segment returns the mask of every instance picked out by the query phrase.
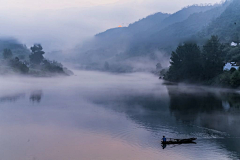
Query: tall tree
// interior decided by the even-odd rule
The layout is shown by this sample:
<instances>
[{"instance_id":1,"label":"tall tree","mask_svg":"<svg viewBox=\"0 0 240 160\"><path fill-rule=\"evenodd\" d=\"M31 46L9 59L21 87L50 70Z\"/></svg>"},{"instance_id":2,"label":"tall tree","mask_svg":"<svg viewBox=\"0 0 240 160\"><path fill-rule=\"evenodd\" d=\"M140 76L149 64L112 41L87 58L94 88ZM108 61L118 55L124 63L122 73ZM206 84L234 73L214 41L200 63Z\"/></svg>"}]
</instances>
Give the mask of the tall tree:
<instances>
[{"instance_id":1,"label":"tall tree","mask_svg":"<svg viewBox=\"0 0 240 160\"><path fill-rule=\"evenodd\" d=\"M224 51L224 47L219 41L219 40L218 36L212 36L211 39L209 39L203 47L203 54L202 56L204 73L203 77L205 80L209 80L223 72L224 61L224 57L226 56Z\"/></svg>"},{"instance_id":2,"label":"tall tree","mask_svg":"<svg viewBox=\"0 0 240 160\"><path fill-rule=\"evenodd\" d=\"M173 51L170 59L172 60L170 61L171 65L166 77L168 80L177 81L187 80L194 81L199 80L201 73L201 60L200 62L201 56L201 51L198 45L196 44L190 43L186 43L186 44L178 46L178 47L174 53Z\"/></svg>"},{"instance_id":3,"label":"tall tree","mask_svg":"<svg viewBox=\"0 0 240 160\"><path fill-rule=\"evenodd\" d=\"M42 44L34 44L34 46L30 48L32 52L30 56L29 56L31 64L32 63L38 65L42 62L44 58L43 55L45 52L41 50L43 49L41 45Z\"/></svg>"}]
</instances>

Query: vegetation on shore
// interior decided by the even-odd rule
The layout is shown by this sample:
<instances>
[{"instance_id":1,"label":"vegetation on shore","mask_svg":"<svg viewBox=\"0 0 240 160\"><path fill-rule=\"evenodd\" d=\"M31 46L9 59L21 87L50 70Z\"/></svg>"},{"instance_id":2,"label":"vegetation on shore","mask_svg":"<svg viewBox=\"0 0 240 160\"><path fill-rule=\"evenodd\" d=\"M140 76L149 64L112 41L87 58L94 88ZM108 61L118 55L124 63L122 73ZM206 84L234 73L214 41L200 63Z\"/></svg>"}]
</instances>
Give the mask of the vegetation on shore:
<instances>
[{"instance_id":1,"label":"vegetation on shore","mask_svg":"<svg viewBox=\"0 0 240 160\"><path fill-rule=\"evenodd\" d=\"M216 85L226 87L231 87L236 88L240 87L240 70L236 70L235 67L228 71L224 71L223 68L226 62L233 61L239 63L240 61L240 48L239 44L236 46L232 46L229 44L224 44L220 43L218 36L212 36L203 46L199 46L195 43L186 43L182 44L177 47L176 51L172 52L170 60L170 67L168 71L164 75L164 79L169 81L176 82L201 83L199 84Z\"/></svg>"},{"instance_id":2,"label":"vegetation on shore","mask_svg":"<svg viewBox=\"0 0 240 160\"><path fill-rule=\"evenodd\" d=\"M62 64L55 61L51 61L46 59L43 55L45 54L41 45L39 44L35 44L30 48L31 52L23 54L19 56L11 51L13 50L7 48L3 50L2 55L0 66L0 74L20 74L25 75L40 76L44 76L65 75L70 75L73 73L65 67L64 68Z\"/></svg>"}]
</instances>

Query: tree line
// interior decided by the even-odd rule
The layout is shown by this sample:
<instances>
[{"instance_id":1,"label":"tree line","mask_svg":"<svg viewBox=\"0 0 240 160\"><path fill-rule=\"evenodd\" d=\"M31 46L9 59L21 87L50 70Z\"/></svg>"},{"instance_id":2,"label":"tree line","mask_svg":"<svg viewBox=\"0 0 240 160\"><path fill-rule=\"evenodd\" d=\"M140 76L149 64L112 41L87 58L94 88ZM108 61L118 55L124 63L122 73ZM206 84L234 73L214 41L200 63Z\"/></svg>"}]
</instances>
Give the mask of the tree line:
<instances>
[{"instance_id":1,"label":"tree line","mask_svg":"<svg viewBox=\"0 0 240 160\"><path fill-rule=\"evenodd\" d=\"M5 66L11 68L7 70L4 72L9 72L9 70L22 74L28 74L40 76L42 75L43 76L49 74L66 74L64 69L61 63L55 62L57 61L52 61L45 59L43 55L45 54L41 45L39 44L35 44L30 48L31 52L30 55L25 59L20 59L18 56L14 57L14 55L10 49L4 49L2 54L4 67Z\"/></svg>"},{"instance_id":2,"label":"tree line","mask_svg":"<svg viewBox=\"0 0 240 160\"><path fill-rule=\"evenodd\" d=\"M205 83L204 84L218 85L236 87L240 87L240 71L233 68L229 71L224 71L223 68L227 61L236 60L236 62L240 62L240 49L239 46L233 47L232 46L220 43L218 36L212 36L204 45L200 47L195 43L185 43L178 46L176 50L172 52L170 60L170 67L164 76L164 79L169 81L178 82ZM237 56L239 59L236 59Z\"/></svg>"}]
</instances>

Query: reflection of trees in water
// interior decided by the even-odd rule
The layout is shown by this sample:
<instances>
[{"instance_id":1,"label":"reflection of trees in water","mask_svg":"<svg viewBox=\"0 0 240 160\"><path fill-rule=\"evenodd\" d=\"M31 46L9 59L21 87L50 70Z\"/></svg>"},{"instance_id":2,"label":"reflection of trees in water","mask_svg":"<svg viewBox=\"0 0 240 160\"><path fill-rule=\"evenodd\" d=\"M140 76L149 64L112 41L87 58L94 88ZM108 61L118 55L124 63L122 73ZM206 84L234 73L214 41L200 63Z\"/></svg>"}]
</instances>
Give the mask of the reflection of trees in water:
<instances>
[{"instance_id":1,"label":"reflection of trees in water","mask_svg":"<svg viewBox=\"0 0 240 160\"><path fill-rule=\"evenodd\" d=\"M229 103L229 104L232 110L234 108L236 109L240 109L240 95L237 93L223 93L222 95L222 99Z\"/></svg>"},{"instance_id":2,"label":"reflection of trees in water","mask_svg":"<svg viewBox=\"0 0 240 160\"><path fill-rule=\"evenodd\" d=\"M240 95L235 93L218 92L217 94L213 92L204 92L198 93L197 89L195 93L191 92L183 92L169 87L170 105L170 110L177 120L190 123L198 122L201 126L218 130L225 131L228 127L228 131L232 129L236 130L232 125L240 120L236 114L240 114L239 106L240 102ZM226 105L230 105L227 108Z\"/></svg>"},{"instance_id":3,"label":"reflection of trees in water","mask_svg":"<svg viewBox=\"0 0 240 160\"><path fill-rule=\"evenodd\" d=\"M30 96L30 100L33 102L35 102L40 103L40 102L42 98L42 94L43 94L41 90L37 90L37 91L32 92Z\"/></svg>"},{"instance_id":4,"label":"reflection of trees in water","mask_svg":"<svg viewBox=\"0 0 240 160\"><path fill-rule=\"evenodd\" d=\"M167 121L167 119L171 117L169 117L169 100L168 96L162 97L151 95L140 95L136 96L130 96L124 97L126 96L116 98L110 97L106 99L99 99L95 101L94 102L101 105L121 113L125 113L127 116L129 118L138 124L149 130L155 131L159 129L159 127L163 121Z\"/></svg>"},{"instance_id":5,"label":"reflection of trees in water","mask_svg":"<svg viewBox=\"0 0 240 160\"><path fill-rule=\"evenodd\" d=\"M240 122L240 95L235 93L217 92L219 93L209 92L203 92L199 93L197 89L194 94L194 92L187 92L176 90L176 88L168 87L170 99L170 111L175 117L179 121L181 121L189 124L193 124L203 128L209 135L219 134L225 138L221 139L218 139L215 141L228 150L235 152L240 156L240 151L239 147L235 147L240 145L240 140L233 138L229 137L235 137L240 135L240 130L239 126ZM223 106L229 103L229 108L225 106Z\"/></svg>"},{"instance_id":6,"label":"reflection of trees in water","mask_svg":"<svg viewBox=\"0 0 240 160\"><path fill-rule=\"evenodd\" d=\"M14 102L21 98L24 98L25 96L25 94L23 93L19 93L21 94L16 94L4 96L0 97L0 102Z\"/></svg>"},{"instance_id":7,"label":"reflection of trees in water","mask_svg":"<svg viewBox=\"0 0 240 160\"><path fill-rule=\"evenodd\" d=\"M125 106L131 108L131 109L124 110L130 118L139 124L140 124L148 129L150 129L153 131L159 129L159 126L165 117L166 119L169 114L168 109L169 103L168 99L166 97L160 98L162 97L144 96L142 97L133 97L125 101Z\"/></svg>"},{"instance_id":8,"label":"reflection of trees in water","mask_svg":"<svg viewBox=\"0 0 240 160\"><path fill-rule=\"evenodd\" d=\"M175 89L167 88L169 89L170 103L170 109L171 113L175 116L177 120L180 120L184 122L193 122L197 119L199 114L202 113L206 113L211 114L212 112L221 111L223 110L222 103L221 99L217 98L213 93L207 93L195 94L191 92L189 92L191 93L178 91Z\"/></svg>"},{"instance_id":9,"label":"reflection of trees in water","mask_svg":"<svg viewBox=\"0 0 240 160\"><path fill-rule=\"evenodd\" d=\"M226 134L235 135L240 135L240 131L239 126L240 122L240 113L238 108L236 107L240 100L238 100L239 95L224 93L220 93L208 92L204 90L185 91L180 89L175 86L168 86L169 95L156 96L152 95L142 95L122 97L102 97L94 101L96 103L109 108L115 111L124 113L133 121L153 133L162 134L180 135L202 135L217 136L230 137ZM218 145L232 152L236 152L240 155L240 149L236 148L235 147L240 145L240 141L235 141L231 139L225 139L223 138L214 140ZM228 102L230 105L230 110L224 110L222 102L224 101ZM213 139L208 139L207 143ZM237 110L239 114L235 114Z\"/></svg>"}]
</instances>

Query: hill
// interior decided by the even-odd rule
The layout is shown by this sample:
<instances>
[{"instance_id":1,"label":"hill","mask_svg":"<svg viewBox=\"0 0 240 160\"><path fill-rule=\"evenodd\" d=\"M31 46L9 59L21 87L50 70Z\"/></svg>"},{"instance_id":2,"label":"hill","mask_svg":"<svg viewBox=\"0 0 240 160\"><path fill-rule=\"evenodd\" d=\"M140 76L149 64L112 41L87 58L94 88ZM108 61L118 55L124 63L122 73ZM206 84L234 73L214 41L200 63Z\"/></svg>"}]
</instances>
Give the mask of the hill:
<instances>
[{"instance_id":1,"label":"hill","mask_svg":"<svg viewBox=\"0 0 240 160\"><path fill-rule=\"evenodd\" d=\"M52 61L45 59L43 55L45 54L41 45L40 44L36 44L29 49L28 50L27 46L20 43L16 40L11 38L7 38L3 39L0 39L0 75L19 74L23 75L40 76L66 75L70 75L73 73L66 68L62 66L62 64L55 61Z\"/></svg>"},{"instance_id":2,"label":"hill","mask_svg":"<svg viewBox=\"0 0 240 160\"><path fill-rule=\"evenodd\" d=\"M208 38L212 34L221 34L222 30L220 29L216 30L215 28L224 28L224 22L220 27L216 27L216 22L224 21L225 19L238 10L239 9L231 9L232 6L237 7L239 1L236 0L232 1L227 1L221 4L202 6L198 6L196 5L187 7L173 14L156 13L132 24L127 27L111 29L99 34L97 34L93 40L85 44L83 48L77 48L81 52L79 58L80 63L92 69L104 69L104 65L106 62L110 64L110 69L118 71L121 67L128 68L126 71L132 70L135 66L131 65L141 61L142 65L146 64L146 61L152 63L152 69L154 69L157 62L162 62L164 56L169 56L172 50L175 50L178 44L187 41L203 41ZM230 22L235 21L240 24L239 20L229 20Z\"/></svg>"},{"instance_id":3,"label":"hill","mask_svg":"<svg viewBox=\"0 0 240 160\"><path fill-rule=\"evenodd\" d=\"M223 13L209 24L209 25L205 27L205 29L201 32L199 34L200 37L205 37L209 38L212 35L218 35L221 41L227 43L234 42L232 41L237 42L239 43L240 29L240 18L239 20L240 14L240 1L238 0L233 0L231 4L227 7Z\"/></svg>"}]
</instances>

